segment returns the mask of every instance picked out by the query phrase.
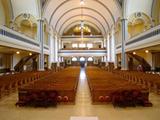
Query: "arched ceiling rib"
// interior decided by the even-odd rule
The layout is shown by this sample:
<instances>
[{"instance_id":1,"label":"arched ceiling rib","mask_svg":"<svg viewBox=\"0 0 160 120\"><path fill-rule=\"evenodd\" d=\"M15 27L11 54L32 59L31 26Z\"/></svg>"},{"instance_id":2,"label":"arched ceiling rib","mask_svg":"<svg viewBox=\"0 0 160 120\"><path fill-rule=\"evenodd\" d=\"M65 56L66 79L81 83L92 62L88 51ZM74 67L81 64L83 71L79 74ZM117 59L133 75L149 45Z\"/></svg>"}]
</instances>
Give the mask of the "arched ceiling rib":
<instances>
[{"instance_id":1,"label":"arched ceiling rib","mask_svg":"<svg viewBox=\"0 0 160 120\"><path fill-rule=\"evenodd\" d=\"M115 22L114 16L113 15L106 5L101 2L98 0L89 0L89 3L88 1L85 1L85 5L83 5L89 8L91 8L98 9L99 12L100 10L103 14L104 10L106 13L104 13L104 15L108 14L109 14L109 15L106 16L108 16L111 15L110 16L113 22ZM61 12L63 11L59 9L66 9L64 10L71 9L73 7L80 7L80 1L78 0L66 0L60 4L55 10L55 12L54 10L50 18L49 23L51 23L52 18L57 15L54 14L59 13L58 11L62 11ZM88 2L88 4L86 3ZM94 7L95 5L95 8Z\"/></svg>"},{"instance_id":2,"label":"arched ceiling rib","mask_svg":"<svg viewBox=\"0 0 160 120\"><path fill-rule=\"evenodd\" d=\"M94 23L96 23L97 26L101 26L99 27L104 35L110 28L121 15L121 10L116 0L84 0L85 4L83 6L83 14L85 14L87 16L85 20ZM78 16L81 14L81 10L80 0L48 0L44 9L44 17L48 20L50 25L52 25L54 29L58 32L61 31L61 35L63 30L64 32L65 27L67 24L72 23L78 20L80 20L80 17L75 17L77 18L76 20L74 19L68 20L71 22L64 22L73 16ZM95 18L97 19L95 21L94 17ZM91 17L90 18L90 19L87 18ZM92 17L93 19L91 19Z\"/></svg>"},{"instance_id":3,"label":"arched ceiling rib","mask_svg":"<svg viewBox=\"0 0 160 120\"><path fill-rule=\"evenodd\" d=\"M62 34L68 31L68 30L76 25L78 25L80 22L80 20L76 20L78 21L75 21L67 25L63 30L64 31L60 31L60 34ZM86 24L91 26L100 33L102 33L100 29L96 24L89 21L84 21Z\"/></svg>"},{"instance_id":4,"label":"arched ceiling rib","mask_svg":"<svg viewBox=\"0 0 160 120\"><path fill-rule=\"evenodd\" d=\"M92 21L94 23L98 26L99 26L99 27L101 30L103 35L105 35L107 32L105 28L101 22L96 18L92 16L88 15L85 15L84 13L84 21L89 20L87 21ZM66 19L60 27L59 29L58 27L58 32L59 34L61 30L62 30L62 32L65 27L66 26L74 21L79 20L81 19L81 15L76 15L71 17L67 19Z\"/></svg>"},{"instance_id":5,"label":"arched ceiling rib","mask_svg":"<svg viewBox=\"0 0 160 120\"><path fill-rule=\"evenodd\" d=\"M60 20L63 19L64 16L68 15L70 18L70 14L76 13L74 14L81 13L81 7L76 7L78 8L74 8L69 10L64 13L58 18L56 20L55 19L53 24L55 27L56 28ZM91 15L95 16L95 14L104 20L106 25L107 25L108 28L110 28L109 24L105 17L98 11L97 11L94 9L86 7L83 7L83 12L86 14L93 14Z\"/></svg>"},{"instance_id":6,"label":"arched ceiling rib","mask_svg":"<svg viewBox=\"0 0 160 120\"><path fill-rule=\"evenodd\" d=\"M96 21L97 21L104 26L105 29L110 29L109 26L109 24L105 22L108 22L106 21L105 20L102 16L95 12L90 10L84 10L85 12L84 13L86 14L83 14L83 18L85 16L90 16L92 18L96 19ZM54 25L56 30L58 31L59 30L59 26L60 26L67 20L71 18L73 17L71 16L76 16L77 15L81 16L80 11L82 11L79 9L78 8L77 11L75 10L73 10L73 11L69 13L64 15L61 19L60 18L57 22L57 24L52 24ZM78 19L81 20L81 19L82 18ZM80 14L76 14L78 13L79 13ZM54 22L55 23L56 23L56 21ZM77 12L78 11L79 11L79 12Z\"/></svg>"}]
</instances>

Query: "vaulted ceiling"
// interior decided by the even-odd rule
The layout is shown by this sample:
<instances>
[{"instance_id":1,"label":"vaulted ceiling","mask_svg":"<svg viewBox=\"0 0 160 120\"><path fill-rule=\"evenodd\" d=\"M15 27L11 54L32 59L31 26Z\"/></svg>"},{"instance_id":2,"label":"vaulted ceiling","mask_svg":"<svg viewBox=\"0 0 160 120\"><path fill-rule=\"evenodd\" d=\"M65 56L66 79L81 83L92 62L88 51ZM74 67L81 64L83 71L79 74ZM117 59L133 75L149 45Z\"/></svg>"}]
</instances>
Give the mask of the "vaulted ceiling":
<instances>
[{"instance_id":1,"label":"vaulted ceiling","mask_svg":"<svg viewBox=\"0 0 160 120\"><path fill-rule=\"evenodd\" d=\"M80 0L48 0L45 4L43 11L43 14L49 23L54 29L56 31L61 35L66 31L68 30L76 24L80 24L82 16L83 16L83 20L85 24L88 24L96 29L99 29L104 36L112 26L117 20L121 15L121 7L118 1L116 0L82 0L84 1L84 5L80 5ZM83 15L82 13L83 10Z\"/></svg>"},{"instance_id":2,"label":"vaulted ceiling","mask_svg":"<svg viewBox=\"0 0 160 120\"><path fill-rule=\"evenodd\" d=\"M10 0L12 11L12 20L13 22L16 18L18 16L25 13L30 14L36 18L37 19L41 18L41 3L43 8L42 10L43 18L45 18L49 24L49 26L53 28L54 32L56 32L60 35L61 35L70 29L74 26L80 24L82 20L82 15L83 17L84 24L91 26L95 29L97 30L105 36L112 28L115 23L122 15L122 1L125 3L123 7L125 8L125 13L126 18L128 18L132 15L138 12L142 12L151 17L152 8L153 2L155 0L83 0L85 4L81 5L80 4L81 0Z\"/></svg>"}]
</instances>

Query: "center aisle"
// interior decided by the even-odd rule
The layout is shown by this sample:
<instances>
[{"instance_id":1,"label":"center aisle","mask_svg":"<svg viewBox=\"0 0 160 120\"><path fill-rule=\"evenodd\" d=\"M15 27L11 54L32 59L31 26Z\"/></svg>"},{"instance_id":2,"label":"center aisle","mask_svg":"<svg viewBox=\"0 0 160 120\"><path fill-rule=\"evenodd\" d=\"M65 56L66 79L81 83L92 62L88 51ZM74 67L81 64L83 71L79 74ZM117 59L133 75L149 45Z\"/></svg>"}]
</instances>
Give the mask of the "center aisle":
<instances>
[{"instance_id":1,"label":"center aisle","mask_svg":"<svg viewBox=\"0 0 160 120\"><path fill-rule=\"evenodd\" d=\"M76 104L79 108L80 106L80 111L79 111L83 116L87 114L85 113L88 113L89 108L91 108L91 99L90 92L86 76L85 69L83 68L81 68L79 80L77 93L76 100Z\"/></svg>"}]
</instances>

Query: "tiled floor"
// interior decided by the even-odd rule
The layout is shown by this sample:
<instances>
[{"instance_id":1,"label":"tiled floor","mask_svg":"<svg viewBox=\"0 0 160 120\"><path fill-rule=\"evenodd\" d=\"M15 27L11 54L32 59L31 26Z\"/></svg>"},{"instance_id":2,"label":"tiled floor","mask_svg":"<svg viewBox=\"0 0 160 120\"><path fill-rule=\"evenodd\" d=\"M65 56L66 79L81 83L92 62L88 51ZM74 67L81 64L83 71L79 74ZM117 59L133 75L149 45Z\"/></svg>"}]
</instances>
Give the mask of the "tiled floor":
<instances>
[{"instance_id":1,"label":"tiled floor","mask_svg":"<svg viewBox=\"0 0 160 120\"><path fill-rule=\"evenodd\" d=\"M150 94L150 99L154 106L152 107L146 108L142 107L130 108L114 108L111 104L107 105L92 105L91 103L90 94L88 86L85 75L84 70L81 71L81 72L76 101L76 105L58 105L57 108L42 108L20 107L16 107L15 104L17 100L17 93L11 95L1 100L0 101L0 120L70 120L71 115L72 116L96 116L101 120L160 120L160 96L154 94Z\"/></svg>"}]
</instances>

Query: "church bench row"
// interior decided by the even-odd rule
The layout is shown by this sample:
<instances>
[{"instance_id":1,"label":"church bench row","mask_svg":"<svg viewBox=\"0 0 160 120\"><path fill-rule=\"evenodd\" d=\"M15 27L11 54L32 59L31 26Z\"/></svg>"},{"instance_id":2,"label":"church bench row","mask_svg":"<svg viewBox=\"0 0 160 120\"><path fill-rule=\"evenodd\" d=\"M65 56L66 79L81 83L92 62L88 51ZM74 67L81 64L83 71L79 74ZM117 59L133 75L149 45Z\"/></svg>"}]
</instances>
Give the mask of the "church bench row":
<instances>
[{"instance_id":1,"label":"church bench row","mask_svg":"<svg viewBox=\"0 0 160 120\"><path fill-rule=\"evenodd\" d=\"M51 72L52 71L46 71L44 72L28 72L20 73L12 74L8 75L0 76L0 98L1 98L6 95L8 95L13 92L17 90L18 88L19 87L27 84L31 82L33 82L40 79L41 78L42 78L47 74Z\"/></svg>"},{"instance_id":2,"label":"church bench row","mask_svg":"<svg viewBox=\"0 0 160 120\"><path fill-rule=\"evenodd\" d=\"M142 85L149 88L149 90L154 92L158 94L160 94L160 75L156 74L150 74L142 72L132 71L125 71L115 70L114 73L115 73L121 77L122 78L127 80L131 83L135 84Z\"/></svg>"},{"instance_id":3,"label":"church bench row","mask_svg":"<svg viewBox=\"0 0 160 120\"><path fill-rule=\"evenodd\" d=\"M116 76L113 74L99 68L95 67L90 67L88 68L87 69L87 77L91 93L92 101L93 104L100 104L113 103L113 105L124 106L128 106L132 105L133 106L141 104L141 105L145 106L149 106L153 105L149 102L149 91L147 88L140 86L142 85L137 85L131 84L125 80L121 78Z\"/></svg>"},{"instance_id":4,"label":"church bench row","mask_svg":"<svg viewBox=\"0 0 160 120\"><path fill-rule=\"evenodd\" d=\"M70 104L68 103L74 104L75 102L75 98L77 89L79 73L79 68L74 68L70 67L61 71L47 75L47 76L40 80L29 84L19 88L18 92L19 96L18 95L19 99L17 105L21 106L32 105L36 106L36 105L40 106L57 105L57 103L59 103Z\"/></svg>"}]
</instances>

